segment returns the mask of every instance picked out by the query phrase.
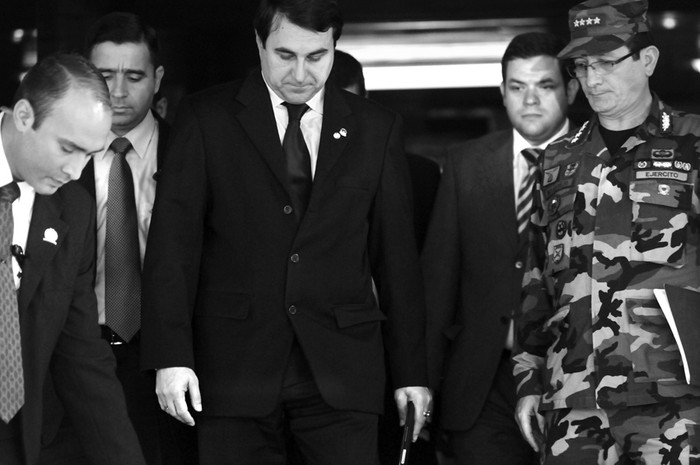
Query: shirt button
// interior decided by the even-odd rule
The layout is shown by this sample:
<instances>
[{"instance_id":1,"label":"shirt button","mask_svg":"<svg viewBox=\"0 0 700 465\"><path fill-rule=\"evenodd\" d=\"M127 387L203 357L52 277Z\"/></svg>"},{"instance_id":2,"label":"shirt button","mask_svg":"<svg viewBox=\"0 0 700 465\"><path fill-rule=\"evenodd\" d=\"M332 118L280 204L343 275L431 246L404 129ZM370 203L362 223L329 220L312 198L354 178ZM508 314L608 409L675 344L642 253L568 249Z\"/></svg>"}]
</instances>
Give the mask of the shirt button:
<instances>
[{"instance_id":1,"label":"shirt button","mask_svg":"<svg viewBox=\"0 0 700 465\"><path fill-rule=\"evenodd\" d=\"M287 215L291 215L289 214L293 213L293 209L292 206L288 205L285 205L283 209L283 212Z\"/></svg>"},{"instance_id":2,"label":"shirt button","mask_svg":"<svg viewBox=\"0 0 700 465\"><path fill-rule=\"evenodd\" d=\"M297 310L296 306L292 305L291 305L288 310L289 314L294 315L296 314Z\"/></svg>"},{"instance_id":3,"label":"shirt button","mask_svg":"<svg viewBox=\"0 0 700 465\"><path fill-rule=\"evenodd\" d=\"M291 255L290 260L294 263L298 263L300 259L299 255L295 253L296 254Z\"/></svg>"},{"instance_id":4,"label":"shirt button","mask_svg":"<svg viewBox=\"0 0 700 465\"><path fill-rule=\"evenodd\" d=\"M522 261L518 260L519 261L516 261L514 265L516 269L522 269L524 265Z\"/></svg>"}]
</instances>

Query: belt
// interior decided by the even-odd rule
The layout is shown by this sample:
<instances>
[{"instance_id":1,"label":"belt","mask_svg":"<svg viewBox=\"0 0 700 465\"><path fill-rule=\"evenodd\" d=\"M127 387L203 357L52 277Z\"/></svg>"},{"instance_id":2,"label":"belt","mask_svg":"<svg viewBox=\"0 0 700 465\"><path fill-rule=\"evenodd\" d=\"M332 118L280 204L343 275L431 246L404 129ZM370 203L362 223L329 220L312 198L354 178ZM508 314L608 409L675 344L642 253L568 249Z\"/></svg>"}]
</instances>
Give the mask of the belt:
<instances>
[{"instance_id":1,"label":"belt","mask_svg":"<svg viewBox=\"0 0 700 465\"><path fill-rule=\"evenodd\" d=\"M110 344L110 345L115 346L126 344L128 343L116 333L107 325L100 325L101 333L102 338Z\"/></svg>"}]
</instances>

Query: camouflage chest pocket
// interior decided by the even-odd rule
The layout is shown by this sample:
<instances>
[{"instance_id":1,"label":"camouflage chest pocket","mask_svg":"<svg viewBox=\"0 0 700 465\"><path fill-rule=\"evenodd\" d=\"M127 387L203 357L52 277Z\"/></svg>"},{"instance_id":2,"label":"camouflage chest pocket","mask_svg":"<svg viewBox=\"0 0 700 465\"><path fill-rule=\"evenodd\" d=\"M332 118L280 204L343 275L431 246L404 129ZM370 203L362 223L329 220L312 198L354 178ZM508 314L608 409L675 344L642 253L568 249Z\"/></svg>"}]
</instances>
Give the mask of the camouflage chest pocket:
<instances>
[{"instance_id":1,"label":"camouflage chest pocket","mask_svg":"<svg viewBox=\"0 0 700 465\"><path fill-rule=\"evenodd\" d=\"M545 189L543 201L543 208L547 224L547 234L548 238L547 245L547 270L553 274L570 268L570 259L572 243L572 226L574 218L574 203L577 192L574 186L561 190L551 191Z\"/></svg>"},{"instance_id":2,"label":"camouflage chest pocket","mask_svg":"<svg viewBox=\"0 0 700 465\"><path fill-rule=\"evenodd\" d=\"M688 213L691 208L693 192L693 184L674 180L654 179L635 179L630 183L629 194L630 199L633 203L632 212L632 223L630 256L632 260L670 265L674 267L682 267L684 263L684 251L686 240L686 233L688 222ZM693 173L687 173L689 178L694 178Z\"/></svg>"}]
</instances>

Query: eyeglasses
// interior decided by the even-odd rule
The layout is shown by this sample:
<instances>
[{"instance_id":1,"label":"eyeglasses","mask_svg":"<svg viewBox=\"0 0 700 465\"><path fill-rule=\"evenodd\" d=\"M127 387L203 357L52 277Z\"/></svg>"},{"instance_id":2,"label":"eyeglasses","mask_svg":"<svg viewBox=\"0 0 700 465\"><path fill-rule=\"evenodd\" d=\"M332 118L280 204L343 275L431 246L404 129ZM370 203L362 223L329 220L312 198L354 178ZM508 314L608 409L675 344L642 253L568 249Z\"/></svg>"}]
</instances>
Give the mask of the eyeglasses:
<instances>
[{"instance_id":1,"label":"eyeglasses","mask_svg":"<svg viewBox=\"0 0 700 465\"><path fill-rule=\"evenodd\" d=\"M610 74L614 69L616 65L637 53L637 49L620 58L611 61L607 60L603 60L588 64L582 61L572 63L566 67L568 73L571 77L582 78L586 78L589 69L596 72L600 76Z\"/></svg>"}]
</instances>

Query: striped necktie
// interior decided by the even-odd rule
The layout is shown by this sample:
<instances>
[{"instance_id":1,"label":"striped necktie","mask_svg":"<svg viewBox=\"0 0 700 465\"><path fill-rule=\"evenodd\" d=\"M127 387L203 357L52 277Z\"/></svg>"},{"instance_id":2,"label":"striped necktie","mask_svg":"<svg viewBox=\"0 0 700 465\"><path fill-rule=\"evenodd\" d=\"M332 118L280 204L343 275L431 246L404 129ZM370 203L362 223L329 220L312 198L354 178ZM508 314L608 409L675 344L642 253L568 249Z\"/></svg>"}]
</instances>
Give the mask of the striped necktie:
<instances>
[{"instance_id":1,"label":"striped necktie","mask_svg":"<svg viewBox=\"0 0 700 465\"><path fill-rule=\"evenodd\" d=\"M518 199L516 209L516 216L519 236L524 235L529 223L533 208L533 197L534 187L538 176L539 159L544 150L533 148L528 148L521 151L521 155L526 159L528 165L528 169L525 176L522 180L518 194Z\"/></svg>"}]
</instances>

